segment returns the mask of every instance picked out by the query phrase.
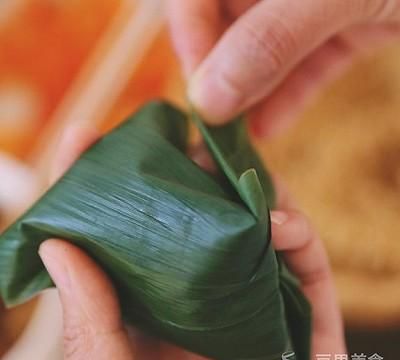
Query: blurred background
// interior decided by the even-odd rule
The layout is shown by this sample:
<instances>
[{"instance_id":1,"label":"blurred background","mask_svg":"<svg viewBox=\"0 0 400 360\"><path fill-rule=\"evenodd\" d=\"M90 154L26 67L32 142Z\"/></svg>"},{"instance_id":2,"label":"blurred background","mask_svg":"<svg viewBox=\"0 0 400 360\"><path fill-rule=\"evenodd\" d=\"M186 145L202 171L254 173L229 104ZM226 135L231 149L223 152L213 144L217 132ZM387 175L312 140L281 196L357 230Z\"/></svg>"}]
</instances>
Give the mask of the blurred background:
<instances>
[{"instance_id":1,"label":"blurred background","mask_svg":"<svg viewBox=\"0 0 400 360\"><path fill-rule=\"evenodd\" d=\"M14 220L47 188L47 176L54 148L62 131L72 123L94 124L106 132L149 99L162 97L184 106L184 85L169 40L160 0L135 1L131 0L0 0L0 231ZM400 77L400 45L391 47L357 64L342 78L325 91L313 105L309 107L296 126L279 138L255 144L270 168L284 179L303 209L316 225L327 247L333 266L346 325L350 353L378 354L385 359L398 359L400 351ZM0 307L0 353L4 359L60 359L59 344L61 319L55 292L50 291L27 304L10 310Z\"/></svg>"}]
</instances>

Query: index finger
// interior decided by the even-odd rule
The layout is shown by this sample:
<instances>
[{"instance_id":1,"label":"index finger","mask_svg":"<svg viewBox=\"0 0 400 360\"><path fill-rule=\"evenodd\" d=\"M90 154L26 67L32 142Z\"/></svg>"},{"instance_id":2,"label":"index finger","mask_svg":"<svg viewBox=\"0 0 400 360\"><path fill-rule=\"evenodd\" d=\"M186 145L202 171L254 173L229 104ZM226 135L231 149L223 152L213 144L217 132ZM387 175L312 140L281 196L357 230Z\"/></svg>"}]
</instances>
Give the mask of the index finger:
<instances>
[{"instance_id":1,"label":"index finger","mask_svg":"<svg viewBox=\"0 0 400 360\"><path fill-rule=\"evenodd\" d=\"M313 318L313 353L345 353L345 348L342 319L338 303L332 274L327 254L321 241L317 234L304 216L298 212L293 210L277 211L271 213L273 242L276 249L283 252L284 258L287 265L300 281L302 289L312 306Z\"/></svg>"},{"instance_id":2,"label":"index finger","mask_svg":"<svg viewBox=\"0 0 400 360\"><path fill-rule=\"evenodd\" d=\"M182 64L183 70L186 76L189 76L205 57L215 44L222 30L222 25L219 0L167 0L167 15L173 43L178 56Z\"/></svg>"}]
</instances>

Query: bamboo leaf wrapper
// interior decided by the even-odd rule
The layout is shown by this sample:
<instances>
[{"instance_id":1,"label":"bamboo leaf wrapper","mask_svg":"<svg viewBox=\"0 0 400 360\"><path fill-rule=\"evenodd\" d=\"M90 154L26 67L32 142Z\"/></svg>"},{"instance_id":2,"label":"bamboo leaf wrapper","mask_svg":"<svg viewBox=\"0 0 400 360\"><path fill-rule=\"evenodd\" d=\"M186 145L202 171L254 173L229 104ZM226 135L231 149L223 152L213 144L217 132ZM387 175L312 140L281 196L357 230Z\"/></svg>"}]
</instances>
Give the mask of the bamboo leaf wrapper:
<instances>
[{"instance_id":1,"label":"bamboo leaf wrapper","mask_svg":"<svg viewBox=\"0 0 400 360\"><path fill-rule=\"evenodd\" d=\"M210 358L225 360L278 360L285 351L294 350L297 360L309 360L311 310L295 280L272 247L268 207L273 207L274 193L270 178L250 144L245 127L240 118L221 128L207 128L195 114L193 119L217 164L220 174L215 177L205 172L186 156L188 125L185 114L166 103L154 102L147 105L87 150L61 179L28 211L0 236L0 294L8 306L20 304L53 284L38 255L38 248L41 242L49 238L63 238L82 248L108 273L116 287L125 320L153 335Z\"/></svg>"}]
</instances>

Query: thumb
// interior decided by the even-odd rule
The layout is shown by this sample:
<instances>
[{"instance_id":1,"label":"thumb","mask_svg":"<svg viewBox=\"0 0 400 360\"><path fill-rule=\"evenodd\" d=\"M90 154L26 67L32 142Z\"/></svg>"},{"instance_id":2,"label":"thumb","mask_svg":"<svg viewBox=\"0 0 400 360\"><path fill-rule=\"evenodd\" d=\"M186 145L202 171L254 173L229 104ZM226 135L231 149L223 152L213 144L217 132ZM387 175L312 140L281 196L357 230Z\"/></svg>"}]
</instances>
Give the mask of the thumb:
<instances>
[{"instance_id":1,"label":"thumb","mask_svg":"<svg viewBox=\"0 0 400 360\"><path fill-rule=\"evenodd\" d=\"M123 360L134 359L133 352L122 323L118 301L113 286L102 270L82 250L67 242L60 240L48 240L40 246L39 255L58 289L63 309L64 329L64 358L69 360L88 359L110 359Z\"/></svg>"},{"instance_id":2,"label":"thumb","mask_svg":"<svg viewBox=\"0 0 400 360\"><path fill-rule=\"evenodd\" d=\"M397 22L400 16L399 0L370 0L344 1L338 0L324 1L306 0L302 1L282 0L270 0L258 2L238 19L223 35L193 75L189 84L188 95L192 103L207 121L214 124L221 124L252 106L273 92L280 83L305 59L336 34L358 24Z\"/></svg>"}]
</instances>

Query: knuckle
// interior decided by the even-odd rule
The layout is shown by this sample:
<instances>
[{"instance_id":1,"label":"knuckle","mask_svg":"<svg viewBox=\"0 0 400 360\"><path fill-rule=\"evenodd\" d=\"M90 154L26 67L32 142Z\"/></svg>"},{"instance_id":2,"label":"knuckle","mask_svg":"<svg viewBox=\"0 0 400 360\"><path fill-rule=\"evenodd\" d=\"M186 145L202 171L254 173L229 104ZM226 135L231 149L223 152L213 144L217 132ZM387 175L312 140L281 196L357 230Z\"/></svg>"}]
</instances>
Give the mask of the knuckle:
<instances>
[{"instance_id":1,"label":"knuckle","mask_svg":"<svg viewBox=\"0 0 400 360\"><path fill-rule=\"evenodd\" d=\"M289 26L282 20L270 14L265 20L269 24L262 29L255 28L255 25L247 21L243 21L243 30L245 31L247 40L243 50L246 52L246 56L255 64L260 64L264 69L268 68L268 73L277 71L284 67L290 56L292 54L296 51L297 43L296 39Z\"/></svg>"},{"instance_id":2,"label":"knuckle","mask_svg":"<svg viewBox=\"0 0 400 360\"><path fill-rule=\"evenodd\" d=\"M323 283L327 281L331 281L331 273L329 268L325 266L321 265L320 266L313 268L312 271L307 272L301 275L301 282L303 286L305 286L314 285L319 283Z\"/></svg>"},{"instance_id":3,"label":"knuckle","mask_svg":"<svg viewBox=\"0 0 400 360\"><path fill-rule=\"evenodd\" d=\"M237 77L236 72L232 71L228 68L222 68L219 77L220 83L222 84L225 91L230 97L232 99L239 105L244 96L245 91L244 86L241 81L239 77Z\"/></svg>"},{"instance_id":4,"label":"knuckle","mask_svg":"<svg viewBox=\"0 0 400 360\"><path fill-rule=\"evenodd\" d=\"M360 0L355 3L358 4L358 8L356 10L358 15L376 20L385 20L391 18L396 12L400 7L400 0Z\"/></svg>"},{"instance_id":5,"label":"knuckle","mask_svg":"<svg viewBox=\"0 0 400 360\"><path fill-rule=\"evenodd\" d=\"M92 336L91 331L88 327L79 325L70 324L64 327L64 332L63 336L64 344L64 353L65 359L84 359L92 347Z\"/></svg>"}]
</instances>

